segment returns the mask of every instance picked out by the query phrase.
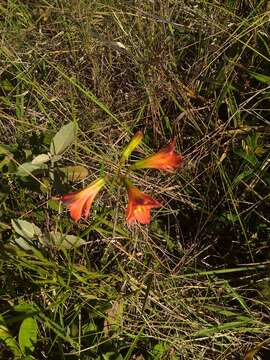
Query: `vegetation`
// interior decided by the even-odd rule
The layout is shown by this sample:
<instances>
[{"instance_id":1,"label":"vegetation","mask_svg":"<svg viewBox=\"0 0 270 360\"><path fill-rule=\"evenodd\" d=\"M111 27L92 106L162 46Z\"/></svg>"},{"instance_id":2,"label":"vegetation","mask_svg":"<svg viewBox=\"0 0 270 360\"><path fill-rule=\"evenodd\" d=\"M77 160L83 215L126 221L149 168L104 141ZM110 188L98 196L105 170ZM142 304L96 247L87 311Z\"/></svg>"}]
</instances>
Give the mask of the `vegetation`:
<instances>
[{"instance_id":1,"label":"vegetation","mask_svg":"<svg viewBox=\"0 0 270 360\"><path fill-rule=\"evenodd\" d=\"M197 0L115 1L61 0L8 0L0 3L0 111L1 133L0 156L0 236L1 244L0 359L74 359L123 360L194 359L199 360L268 359L270 355L270 276L269 170L270 104L270 61L269 26L270 2L266 0ZM144 140L132 154L129 163L155 152L176 136L177 150L183 157L183 165L179 171L168 173L152 169L133 172L130 176L134 184L164 205L153 211L150 225L126 224L127 193L114 182L96 198L88 220L72 221L66 209L56 198L68 192L82 189L100 176L117 174L119 155L138 129L144 132Z\"/></svg>"}]
</instances>

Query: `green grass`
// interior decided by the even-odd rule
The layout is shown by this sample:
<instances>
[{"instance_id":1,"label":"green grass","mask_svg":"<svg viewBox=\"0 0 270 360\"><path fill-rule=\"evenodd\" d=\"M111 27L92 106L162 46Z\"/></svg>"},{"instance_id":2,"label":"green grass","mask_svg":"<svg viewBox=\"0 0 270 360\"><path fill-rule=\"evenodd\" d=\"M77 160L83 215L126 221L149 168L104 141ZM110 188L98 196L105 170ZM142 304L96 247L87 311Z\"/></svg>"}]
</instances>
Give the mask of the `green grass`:
<instances>
[{"instance_id":1,"label":"green grass","mask_svg":"<svg viewBox=\"0 0 270 360\"><path fill-rule=\"evenodd\" d=\"M44 1L9 0L0 4L0 135L0 236L1 244L0 359L78 359L119 360L194 359L198 360L269 359L270 326L269 187L270 183L269 162L270 63L269 30L270 2L265 0L187 1L168 0L146 1ZM113 176L117 171L117 162L123 148L139 128L145 133L144 142L132 156L132 160L146 156L165 145L174 135L177 139L177 148L184 156L183 168L174 175L152 170L133 172L132 179L139 188L160 201L164 206L153 211L151 224L127 226L124 213L128 196L114 183L96 200L88 221L72 222L67 213L52 197L81 188L101 175ZM40 154L48 154L53 136L64 126L72 121L79 127L72 145L59 158L47 163L50 168L23 176L16 175L19 166ZM38 227L23 248L14 242L20 234L13 223L22 219ZM74 182L63 173L63 167L82 166L89 171ZM57 243L66 233L84 241L84 245L72 248Z\"/></svg>"}]
</instances>

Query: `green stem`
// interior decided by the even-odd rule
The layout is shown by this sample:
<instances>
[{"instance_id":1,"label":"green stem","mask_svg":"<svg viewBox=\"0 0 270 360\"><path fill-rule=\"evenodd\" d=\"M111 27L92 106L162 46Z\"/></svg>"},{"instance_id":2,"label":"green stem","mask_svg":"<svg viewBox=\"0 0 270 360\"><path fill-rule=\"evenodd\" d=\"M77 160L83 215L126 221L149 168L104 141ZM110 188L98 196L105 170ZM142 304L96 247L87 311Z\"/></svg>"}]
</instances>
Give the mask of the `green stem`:
<instances>
[{"instance_id":1,"label":"green stem","mask_svg":"<svg viewBox=\"0 0 270 360\"><path fill-rule=\"evenodd\" d=\"M127 173L126 175L122 177L122 180L124 185L127 189L132 186L133 186L133 185L132 181L127 178Z\"/></svg>"}]
</instances>

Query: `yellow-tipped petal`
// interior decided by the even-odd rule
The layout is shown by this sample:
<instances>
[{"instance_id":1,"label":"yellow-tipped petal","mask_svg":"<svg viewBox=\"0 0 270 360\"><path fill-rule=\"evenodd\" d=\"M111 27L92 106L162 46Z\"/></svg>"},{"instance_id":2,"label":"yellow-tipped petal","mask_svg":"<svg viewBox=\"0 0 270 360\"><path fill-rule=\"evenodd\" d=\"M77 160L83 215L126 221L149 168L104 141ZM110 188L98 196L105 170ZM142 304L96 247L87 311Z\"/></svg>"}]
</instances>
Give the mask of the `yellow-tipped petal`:
<instances>
[{"instance_id":1,"label":"yellow-tipped petal","mask_svg":"<svg viewBox=\"0 0 270 360\"><path fill-rule=\"evenodd\" d=\"M121 157L121 161L124 161L128 159L131 154L135 149L141 142L143 138L143 133L140 131L138 131L133 137L130 142L126 147L123 152Z\"/></svg>"},{"instance_id":2,"label":"yellow-tipped petal","mask_svg":"<svg viewBox=\"0 0 270 360\"><path fill-rule=\"evenodd\" d=\"M87 218L89 214L92 203L95 197L101 188L105 185L106 181L103 177L91 183L89 186L82 190L75 192L63 195L60 199L64 204L66 204L70 212L70 215L73 220L78 221L82 217Z\"/></svg>"},{"instance_id":3,"label":"yellow-tipped petal","mask_svg":"<svg viewBox=\"0 0 270 360\"><path fill-rule=\"evenodd\" d=\"M136 161L131 167L132 170L135 170L145 168L152 168L161 170L170 171L176 170L181 167L183 161L182 156L175 151L176 139L173 139L166 147L144 159Z\"/></svg>"}]
</instances>

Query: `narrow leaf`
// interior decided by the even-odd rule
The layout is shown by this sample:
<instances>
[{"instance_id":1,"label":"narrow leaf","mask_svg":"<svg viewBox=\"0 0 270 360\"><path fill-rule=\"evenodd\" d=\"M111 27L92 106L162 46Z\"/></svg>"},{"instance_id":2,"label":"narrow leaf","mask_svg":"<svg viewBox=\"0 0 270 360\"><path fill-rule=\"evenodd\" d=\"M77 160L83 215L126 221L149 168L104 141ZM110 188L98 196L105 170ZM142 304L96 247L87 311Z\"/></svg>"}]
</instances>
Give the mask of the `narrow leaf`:
<instances>
[{"instance_id":1,"label":"narrow leaf","mask_svg":"<svg viewBox=\"0 0 270 360\"><path fill-rule=\"evenodd\" d=\"M239 156L241 157L248 162L254 166L257 164L257 160L256 156L249 154L248 154L244 151L241 149L236 149L234 152Z\"/></svg>"},{"instance_id":2,"label":"narrow leaf","mask_svg":"<svg viewBox=\"0 0 270 360\"><path fill-rule=\"evenodd\" d=\"M14 306L14 310L17 312L22 313L32 312L36 312L38 309L37 307L31 304L24 302L20 302L19 304Z\"/></svg>"},{"instance_id":3,"label":"narrow leaf","mask_svg":"<svg viewBox=\"0 0 270 360\"><path fill-rule=\"evenodd\" d=\"M263 74L252 71L249 71L249 74L254 78L260 82L263 83L269 84L270 82L270 76L268 75Z\"/></svg>"}]
</instances>

